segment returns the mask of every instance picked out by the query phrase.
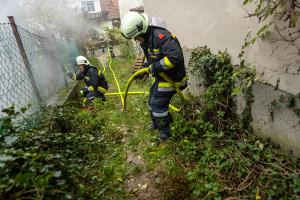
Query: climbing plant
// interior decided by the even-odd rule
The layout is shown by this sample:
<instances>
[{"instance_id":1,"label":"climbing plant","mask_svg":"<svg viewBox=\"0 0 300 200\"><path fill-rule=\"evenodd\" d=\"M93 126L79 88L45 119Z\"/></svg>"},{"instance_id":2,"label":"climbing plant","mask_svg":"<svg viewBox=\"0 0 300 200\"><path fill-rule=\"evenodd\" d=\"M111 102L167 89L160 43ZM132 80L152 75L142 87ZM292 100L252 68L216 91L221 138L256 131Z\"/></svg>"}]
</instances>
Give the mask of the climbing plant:
<instances>
[{"instance_id":1,"label":"climbing plant","mask_svg":"<svg viewBox=\"0 0 300 200\"><path fill-rule=\"evenodd\" d=\"M287 108L293 111L296 116L300 119L300 109L298 105L297 107L297 98L300 99L300 98L295 95L280 95L279 98L273 99L269 107L269 112L271 121L274 121L274 115L275 111L281 108ZM299 123L300 125L300 120Z\"/></svg>"},{"instance_id":2,"label":"climbing plant","mask_svg":"<svg viewBox=\"0 0 300 200\"><path fill-rule=\"evenodd\" d=\"M252 0L244 0L243 4L255 9L248 9L248 13L247 17L252 18L257 18L259 23L259 29L254 36L250 31L244 40L241 52L238 56L242 59L246 50L246 48L256 43L260 43L262 39L266 39L273 44L273 48L272 53L276 52L279 49L284 49L289 54L285 54L286 60L278 68L270 70L270 73L281 73L293 75L298 75L300 72L299 62L300 56L300 44L298 40L300 39L300 28L299 24L300 8L300 4L299 0L260 0L256 1ZM274 99L269 106L270 117L273 122L274 116L274 111L279 107L281 103ZM288 107L292 108L296 102L294 97L290 97L289 102L291 103ZM278 76L274 90L279 90L280 81L280 76ZM297 115L297 109L294 109L295 114ZM264 72L262 72L260 76L264 76Z\"/></svg>"},{"instance_id":3,"label":"climbing plant","mask_svg":"<svg viewBox=\"0 0 300 200\"><path fill-rule=\"evenodd\" d=\"M268 38L274 45L274 52L281 47L293 49L293 55L298 58L300 55L300 45L298 41L300 38L300 28L299 24L300 8L300 4L299 0L260 0L256 1L252 0L244 0L243 5L254 5L255 8L254 11L248 11L248 18L256 17L261 25L261 26L255 35L251 37L249 33L246 38L241 52L240 57L245 53L245 48L254 43L259 42L260 39L264 38ZM299 74L300 68L296 63L299 61L295 60L297 61L289 62L283 66L283 73ZM291 69L295 69L292 72Z\"/></svg>"},{"instance_id":4,"label":"climbing plant","mask_svg":"<svg viewBox=\"0 0 300 200\"><path fill-rule=\"evenodd\" d=\"M287 27L284 27L284 31L290 28L295 28L297 24L299 16L300 2L297 0L260 0L256 1L252 0L244 0L243 4L246 5L250 3L255 3L256 8L254 12L250 13L249 14L249 18L250 17L254 16L258 18L260 22L268 19L274 15L280 20L286 23ZM296 32L289 34L289 36L294 36L292 35L297 33Z\"/></svg>"},{"instance_id":5,"label":"climbing plant","mask_svg":"<svg viewBox=\"0 0 300 200\"><path fill-rule=\"evenodd\" d=\"M234 120L237 118L236 113L236 103L234 97L240 93L244 94L246 105L242 113L241 118L244 128L250 128L250 122L252 121L251 106L254 97L253 94L252 87L256 74L255 69L247 67L244 60L241 61L240 65L234 66L231 63L231 58L227 52L220 52L216 55L212 53L210 49L205 46L195 49L192 53L189 65L191 69L191 73L198 77L199 85L203 85L205 89L202 95L202 104L205 104L206 112L205 110L205 115L212 117L216 119L217 127L229 124L225 122L229 120ZM225 121L220 121L221 118Z\"/></svg>"},{"instance_id":6,"label":"climbing plant","mask_svg":"<svg viewBox=\"0 0 300 200\"><path fill-rule=\"evenodd\" d=\"M195 197L201 199L299 199L300 194L299 159L287 157L274 145L270 141L261 139L249 133L251 118L251 105L253 101L252 87L256 76L255 70L243 61L239 65L233 66L230 60L230 56L225 51L214 55L207 46L193 51L190 63L192 73L200 80L200 84L205 83L204 93L198 97L191 96L184 108L183 114L176 115L172 128L174 135L172 139L173 143L165 148L164 152L170 152L173 157L169 160L171 167L170 178L166 178L160 186L168 199L176 199L179 194L184 195L181 199L191 199ZM247 107L240 118L235 115L235 103L233 98L237 95L244 95ZM177 182L184 183L184 185L177 195L170 189L170 185L177 189ZM177 168L173 166L175 161Z\"/></svg>"},{"instance_id":7,"label":"climbing plant","mask_svg":"<svg viewBox=\"0 0 300 200\"><path fill-rule=\"evenodd\" d=\"M124 199L120 181L123 177L124 167L116 163L121 159L115 156L113 161L109 157L116 153L119 141L117 131L112 132L107 136L102 129L109 129L105 122L107 114L103 107L103 103L99 102L95 102L95 109L91 111L82 110L79 103L70 102L63 105L52 108L46 108L42 115L42 119L41 127L35 130L22 131L8 119L14 119L19 113L12 107L2 110L9 116L3 120L7 131L5 135L0 135L0 199L107 199ZM115 106L112 104L106 104L106 107ZM24 112L23 108L20 112Z\"/></svg>"}]
</instances>

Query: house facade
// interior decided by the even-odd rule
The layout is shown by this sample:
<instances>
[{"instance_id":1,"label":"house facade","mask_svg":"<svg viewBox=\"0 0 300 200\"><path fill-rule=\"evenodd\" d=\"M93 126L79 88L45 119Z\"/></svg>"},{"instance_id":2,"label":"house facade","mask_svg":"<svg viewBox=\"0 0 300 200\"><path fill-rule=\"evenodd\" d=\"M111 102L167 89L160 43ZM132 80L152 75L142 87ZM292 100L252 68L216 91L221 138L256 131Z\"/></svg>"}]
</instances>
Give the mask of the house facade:
<instances>
[{"instance_id":1,"label":"house facade","mask_svg":"<svg viewBox=\"0 0 300 200\"><path fill-rule=\"evenodd\" d=\"M95 28L99 33L104 32L108 27L109 29L114 27L119 26L120 16L118 0L66 0L68 5L73 8L75 8L80 12L82 12L84 16L88 19L90 23L92 23Z\"/></svg>"}]
</instances>

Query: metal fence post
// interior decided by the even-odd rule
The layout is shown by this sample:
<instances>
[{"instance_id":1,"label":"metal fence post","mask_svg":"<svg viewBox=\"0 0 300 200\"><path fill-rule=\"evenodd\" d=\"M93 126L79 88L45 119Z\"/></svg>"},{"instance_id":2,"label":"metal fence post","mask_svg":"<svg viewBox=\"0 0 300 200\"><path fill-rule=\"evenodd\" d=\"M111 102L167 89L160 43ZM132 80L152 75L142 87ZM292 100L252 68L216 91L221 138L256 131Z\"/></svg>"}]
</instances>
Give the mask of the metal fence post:
<instances>
[{"instance_id":1,"label":"metal fence post","mask_svg":"<svg viewBox=\"0 0 300 200\"><path fill-rule=\"evenodd\" d=\"M39 103L43 102L40 94L34 77L33 74L30 64L27 57L23 43L19 34L18 29L17 27L13 16L9 16L8 18L10 23L19 48L21 56L22 56L23 61L28 73L31 83L32 86L36 97Z\"/></svg>"}]
</instances>

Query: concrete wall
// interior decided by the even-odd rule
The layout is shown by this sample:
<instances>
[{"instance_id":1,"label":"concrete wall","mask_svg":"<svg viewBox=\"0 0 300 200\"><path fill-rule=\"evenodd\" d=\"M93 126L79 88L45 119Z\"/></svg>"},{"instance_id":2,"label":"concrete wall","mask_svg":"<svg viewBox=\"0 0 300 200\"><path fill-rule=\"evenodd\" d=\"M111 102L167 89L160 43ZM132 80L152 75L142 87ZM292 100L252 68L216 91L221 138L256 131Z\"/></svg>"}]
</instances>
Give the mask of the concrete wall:
<instances>
[{"instance_id":1,"label":"concrete wall","mask_svg":"<svg viewBox=\"0 0 300 200\"><path fill-rule=\"evenodd\" d=\"M129 10L129 9L137 7L143 5L143 0L119 0L120 13L121 19ZM150 0L147 1L151 2ZM146 1L148 0L144 0Z\"/></svg>"},{"instance_id":2,"label":"concrete wall","mask_svg":"<svg viewBox=\"0 0 300 200\"><path fill-rule=\"evenodd\" d=\"M207 45L215 51L227 49L237 63L237 57L241 50L242 45L248 31L252 30L252 34L255 34L258 27L256 18L249 19L244 17L248 15L242 4L243 0L191 0L187 1L177 0L144 0L145 12L152 16L158 16L164 19L167 23L169 30L177 35L182 45L192 49L199 46ZM260 75L260 81L276 86L277 77L280 77L280 82L279 89L295 94L300 93L299 75L280 73L285 70L284 64L296 59L291 53L296 51L292 49L281 48L273 54L272 53L276 46L267 41L261 41L261 47L258 43L248 49L245 56L248 62L256 65L257 71ZM299 68L295 68L290 73L294 72Z\"/></svg>"},{"instance_id":3,"label":"concrete wall","mask_svg":"<svg viewBox=\"0 0 300 200\"><path fill-rule=\"evenodd\" d=\"M274 110L273 121L270 112L270 107L271 103L274 99L278 100L282 94L285 97L289 95L288 93L281 91L274 91L273 87L269 85L258 82L254 85L254 91L255 97L254 102L252 106L252 112L253 120L252 124L254 128L256 134L265 138L271 138L275 143L280 144L281 147L285 152L292 153L300 158L300 132L299 119L293 111L294 110L289 108L285 105L288 103L283 103L279 105ZM297 104L300 105L299 99Z\"/></svg>"},{"instance_id":4,"label":"concrete wall","mask_svg":"<svg viewBox=\"0 0 300 200\"><path fill-rule=\"evenodd\" d=\"M260 27L255 18L250 19L244 17L248 15L242 4L243 0L191 0L187 1L177 0L144 0L145 12L152 16L157 16L163 18L166 22L170 31L176 34L184 50L186 62L188 64L191 49L200 46L206 45L216 52L219 50L227 50L232 57L234 63L238 63L238 55L244 42L244 39L249 31L254 35ZM293 75L299 67L293 69L288 73L284 73L286 68L285 64L292 62L299 63L292 54L296 51L291 48L282 47L273 52L277 45L267 40L264 40L247 49L245 56L247 62L254 64L259 76L259 82L254 85L255 100L252 114L254 118L253 124L255 133L263 137L267 137L280 144L284 150L288 151L292 150L297 156L300 156L300 132L299 119L292 110L282 106L279 108L275 109L273 122L271 119L269 110L272 100L277 99L282 95L298 94L300 91L299 74ZM200 94L202 90L196 86L196 81L194 77L190 77L190 81L192 85L189 89L195 94ZM275 91L274 87L280 76L279 90ZM238 102L242 105L242 100Z\"/></svg>"}]
</instances>

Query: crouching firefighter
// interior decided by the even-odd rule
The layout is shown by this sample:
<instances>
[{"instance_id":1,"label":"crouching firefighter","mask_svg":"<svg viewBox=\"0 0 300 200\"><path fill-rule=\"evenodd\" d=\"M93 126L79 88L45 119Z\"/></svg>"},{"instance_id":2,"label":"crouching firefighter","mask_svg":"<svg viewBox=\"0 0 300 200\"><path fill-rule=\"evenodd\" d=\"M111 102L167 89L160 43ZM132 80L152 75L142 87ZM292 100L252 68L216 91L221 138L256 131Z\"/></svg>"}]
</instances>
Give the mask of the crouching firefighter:
<instances>
[{"instance_id":1,"label":"crouching firefighter","mask_svg":"<svg viewBox=\"0 0 300 200\"><path fill-rule=\"evenodd\" d=\"M102 72L95 67L91 65L89 61L84 57L79 55L76 59L76 63L80 70L77 74L68 72L67 75L70 78L74 80L84 80L84 81L86 85L80 92L80 97L84 97L83 104L85 106L92 103L95 98L99 98L103 101L105 101L105 96L103 95L107 92L108 88L108 84Z\"/></svg>"},{"instance_id":2,"label":"crouching firefighter","mask_svg":"<svg viewBox=\"0 0 300 200\"><path fill-rule=\"evenodd\" d=\"M122 18L121 25L121 32L125 38L129 39L133 38L140 43L140 45L145 55L146 59L141 67L144 68L148 67L150 72L155 78L155 83L150 87L149 104L150 114L152 121L152 128L159 130L158 142L163 141L167 139L171 136L170 131L170 125L173 121L171 114L168 111L170 102L176 91L184 90L187 86L187 80L183 54L180 44L175 35L172 35L166 28L166 26L163 20L159 18L150 17L144 13L143 14L136 12L129 12Z\"/></svg>"}]
</instances>

